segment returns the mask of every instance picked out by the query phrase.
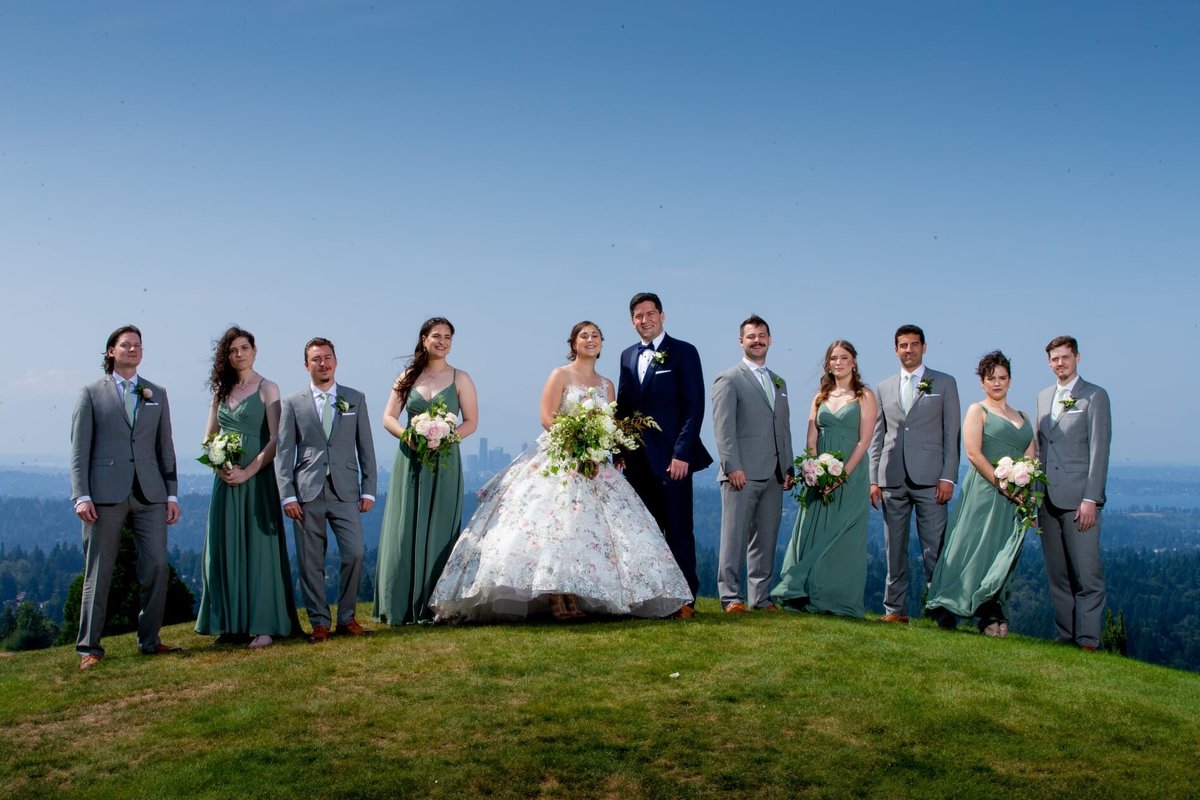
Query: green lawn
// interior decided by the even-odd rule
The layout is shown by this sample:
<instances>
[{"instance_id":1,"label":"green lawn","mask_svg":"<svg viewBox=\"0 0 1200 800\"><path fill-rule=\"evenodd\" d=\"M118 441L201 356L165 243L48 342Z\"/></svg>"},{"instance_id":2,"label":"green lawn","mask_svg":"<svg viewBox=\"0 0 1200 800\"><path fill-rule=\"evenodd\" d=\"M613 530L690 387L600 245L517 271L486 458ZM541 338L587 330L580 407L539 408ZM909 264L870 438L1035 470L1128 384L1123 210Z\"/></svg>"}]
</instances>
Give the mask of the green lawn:
<instances>
[{"instance_id":1,"label":"green lawn","mask_svg":"<svg viewBox=\"0 0 1200 800\"><path fill-rule=\"evenodd\" d=\"M183 625L164 630L164 641L185 646L182 656L140 657L130 635L105 640L109 653L98 668L82 674L69 647L0 658L0 798L313 797L777 798L800 797L1196 797L1200 790L1200 676L1014 636L1000 642L969 632L946 633L925 622L905 627L794 614L724 616L710 600L693 622L637 621L384 629L367 638L311 646L298 639L260 651L211 646Z\"/></svg>"}]
</instances>

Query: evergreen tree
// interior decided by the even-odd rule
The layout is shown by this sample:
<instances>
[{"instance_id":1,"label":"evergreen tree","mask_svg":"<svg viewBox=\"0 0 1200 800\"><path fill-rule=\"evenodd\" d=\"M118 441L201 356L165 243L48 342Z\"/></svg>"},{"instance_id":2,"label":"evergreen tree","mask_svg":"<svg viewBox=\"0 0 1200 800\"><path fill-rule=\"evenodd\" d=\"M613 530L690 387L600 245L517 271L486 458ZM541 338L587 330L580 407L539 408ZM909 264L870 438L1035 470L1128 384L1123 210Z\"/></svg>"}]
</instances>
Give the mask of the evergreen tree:
<instances>
[{"instance_id":1,"label":"evergreen tree","mask_svg":"<svg viewBox=\"0 0 1200 800\"><path fill-rule=\"evenodd\" d=\"M1116 653L1122 656L1127 656L1127 637L1124 613L1122 609L1114 620L1113 611L1109 608L1106 612L1104 628L1101 635L1101 647L1108 652Z\"/></svg>"},{"instance_id":2,"label":"evergreen tree","mask_svg":"<svg viewBox=\"0 0 1200 800\"><path fill-rule=\"evenodd\" d=\"M49 620L38 606L27 599L17 608L13 627L0 644L6 650L15 651L41 649L50 647L54 641L58 626ZM8 617L9 608L4 616Z\"/></svg>"},{"instance_id":3,"label":"evergreen tree","mask_svg":"<svg viewBox=\"0 0 1200 800\"><path fill-rule=\"evenodd\" d=\"M136 578L137 550L132 531L126 526L122 532L111 581L104 632L105 636L135 631L140 609L140 586ZM163 625L170 625L195 619L193 594L179 577L174 566L170 566L170 571ZM83 577L80 573L70 585L63 613L64 623L56 643L63 644L74 641L81 608Z\"/></svg>"}]
</instances>

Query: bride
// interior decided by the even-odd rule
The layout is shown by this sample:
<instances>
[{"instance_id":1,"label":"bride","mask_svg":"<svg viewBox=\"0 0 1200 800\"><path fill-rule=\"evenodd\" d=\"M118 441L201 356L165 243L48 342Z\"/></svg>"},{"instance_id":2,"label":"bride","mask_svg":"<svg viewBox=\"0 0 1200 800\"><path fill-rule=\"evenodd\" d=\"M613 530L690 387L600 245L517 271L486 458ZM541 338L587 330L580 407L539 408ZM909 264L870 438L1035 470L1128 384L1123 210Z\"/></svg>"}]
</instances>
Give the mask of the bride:
<instances>
[{"instance_id":1,"label":"bride","mask_svg":"<svg viewBox=\"0 0 1200 800\"><path fill-rule=\"evenodd\" d=\"M589 613L666 617L694 599L653 517L618 470L605 462L591 479L575 472L543 475L548 466L548 433L541 434L536 447L523 453L479 492L479 506L460 536L429 602L439 619L517 619L548 610L559 621L584 616ZM585 320L572 327L567 365L553 369L542 390L541 423L548 432L558 412L571 410L598 389L610 403L616 397L613 383L596 372L595 366L602 348L603 335L596 324Z\"/></svg>"}]
</instances>

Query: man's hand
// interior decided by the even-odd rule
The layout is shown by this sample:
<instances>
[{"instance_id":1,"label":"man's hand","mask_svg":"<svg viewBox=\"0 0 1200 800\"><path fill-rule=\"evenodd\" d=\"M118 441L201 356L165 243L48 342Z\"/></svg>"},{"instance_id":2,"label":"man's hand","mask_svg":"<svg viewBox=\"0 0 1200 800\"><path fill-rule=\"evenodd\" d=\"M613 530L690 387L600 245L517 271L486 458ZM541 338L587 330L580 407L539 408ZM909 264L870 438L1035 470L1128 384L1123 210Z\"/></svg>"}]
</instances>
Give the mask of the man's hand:
<instances>
[{"instance_id":1,"label":"man's hand","mask_svg":"<svg viewBox=\"0 0 1200 800\"><path fill-rule=\"evenodd\" d=\"M689 466L687 462L673 458L668 467L668 474L671 480L681 480L687 477L689 473Z\"/></svg>"},{"instance_id":2,"label":"man's hand","mask_svg":"<svg viewBox=\"0 0 1200 800\"><path fill-rule=\"evenodd\" d=\"M869 498L871 506L876 509L880 508L882 503L882 492L880 488L877 484L870 484Z\"/></svg>"},{"instance_id":3,"label":"man's hand","mask_svg":"<svg viewBox=\"0 0 1200 800\"><path fill-rule=\"evenodd\" d=\"M746 486L746 477L743 470L737 470L730 473L726 476L731 487L736 491L740 491Z\"/></svg>"},{"instance_id":4,"label":"man's hand","mask_svg":"<svg viewBox=\"0 0 1200 800\"><path fill-rule=\"evenodd\" d=\"M370 511L374 504L374 500L367 498L360 498L358 506L360 513L366 513Z\"/></svg>"},{"instance_id":5,"label":"man's hand","mask_svg":"<svg viewBox=\"0 0 1200 800\"><path fill-rule=\"evenodd\" d=\"M97 515L94 504L90 501L84 501L76 505L75 512L84 523L91 524L95 523L97 519Z\"/></svg>"},{"instance_id":6,"label":"man's hand","mask_svg":"<svg viewBox=\"0 0 1200 800\"><path fill-rule=\"evenodd\" d=\"M303 511L300 504L294 501L284 505L283 510L286 517L298 521L303 521Z\"/></svg>"},{"instance_id":7,"label":"man's hand","mask_svg":"<svg viewBox=\"0 0 1200 800\"><path fill-rule=\"evenodd\" d=\"M1098 515L1096 504L1092 501L1088 500L1084 500L1078 508L1074 517L1077 526L1077 530L1082 533L1087 531L1095 525Z\"/></svg>"},{"instance_id":8,"label":"man's hand","mask_svg":"<svg viewBox=\"0 0 1200 800\"><path fill-rule=\"evenodd\" d=\"M166 520L168 525L174 525L180 518L181 512L177 502L169 500L167 501Z\"/></svg>"},{"instance_id":9,"label":"man's hand","mask_svg":"<svg viewBox=\"0 0 1200 800\"><path fill-rule=\"evenodd\" d=\"M947 504L953 495L954 488L954 484L950 481L942 479L938 483L935 490L935 499L938 504Z\"/></svg>"},{"instance_id":10,"label":"man's hand","mask_svg":"<svg viewBox=\"0 0 1200 800\"><path fill-rule=\"evenodd\" d=\"M795 484L794 476L790 474L784 474L783 491L790 491Z\"/></svg>"}]
</instances>

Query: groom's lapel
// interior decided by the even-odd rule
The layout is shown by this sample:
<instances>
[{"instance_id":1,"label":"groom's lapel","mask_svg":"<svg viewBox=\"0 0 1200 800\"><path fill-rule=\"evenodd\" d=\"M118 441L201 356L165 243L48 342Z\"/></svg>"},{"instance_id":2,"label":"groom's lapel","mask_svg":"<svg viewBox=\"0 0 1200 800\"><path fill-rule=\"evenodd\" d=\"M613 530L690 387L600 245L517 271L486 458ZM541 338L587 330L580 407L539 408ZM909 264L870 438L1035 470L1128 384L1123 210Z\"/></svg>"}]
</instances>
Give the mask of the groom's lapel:
<instances>
[{"instance_id":1,"label":"groom's lapel","mask_svg":"<svg viewBox=\"0 0 1200 800\"><path fill-rule=\"evenodd\" d=\"M752 392L757 394L767 408L771 408L769 401L767 399L765 390L757 376L743 363L739 365L740 373L748 385Z\"/></svg>"}]
</instances>

